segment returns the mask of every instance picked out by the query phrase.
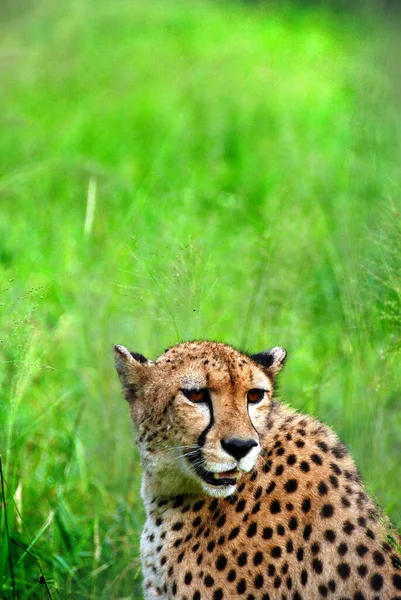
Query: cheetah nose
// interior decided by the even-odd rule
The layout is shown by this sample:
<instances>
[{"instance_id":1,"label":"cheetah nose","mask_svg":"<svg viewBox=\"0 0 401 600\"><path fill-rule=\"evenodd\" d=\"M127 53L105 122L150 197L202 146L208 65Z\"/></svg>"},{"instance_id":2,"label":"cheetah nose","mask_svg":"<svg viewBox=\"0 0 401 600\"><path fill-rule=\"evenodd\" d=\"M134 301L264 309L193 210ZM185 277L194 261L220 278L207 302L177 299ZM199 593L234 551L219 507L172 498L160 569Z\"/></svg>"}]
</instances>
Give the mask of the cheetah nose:
<instances>
[{"instance_id":1,"label":"cheetah nose","mask_svg":"<svg viewBox=\"0 0 401 600\"><path fill-rule=\"evenodd\" d=\"M252 448L258 445L257 441L253 439L244 439L232 438L227 440L222 439L221 442L223 449L237 460L244 458Z\"/></svg>"}]
</instances>

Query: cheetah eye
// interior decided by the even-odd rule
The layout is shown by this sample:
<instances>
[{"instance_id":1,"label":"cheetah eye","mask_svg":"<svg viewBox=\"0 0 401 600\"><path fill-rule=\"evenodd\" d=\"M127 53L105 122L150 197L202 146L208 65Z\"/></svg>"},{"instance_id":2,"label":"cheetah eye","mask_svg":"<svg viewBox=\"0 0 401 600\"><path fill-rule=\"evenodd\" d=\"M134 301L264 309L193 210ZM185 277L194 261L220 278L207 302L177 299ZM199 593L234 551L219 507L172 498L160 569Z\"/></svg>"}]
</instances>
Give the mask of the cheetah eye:
<instances>
[{"instance_id":1,"label":"cheetah eye","mask_svg":"<svg viewBox=\"0 0 401 600\"><path fill-rule=\"evenodd\" d=\"M181 389L181 391L190 401L195 403L206 402L208 397L207 394L207 390L205 389L195 390Z\"/></svg>"},{"instance_id":2,"label":"cheetah eye","mask_svg":"<svg viewBox=\"0 0 401 600\"><path fill-rule=\"evenodd\" d=\"M249 403L256 404L260 402L263 398L265 393L265 390L259 389L251 389L247 394L247 399Z\"/></svg>"}]
</instances>

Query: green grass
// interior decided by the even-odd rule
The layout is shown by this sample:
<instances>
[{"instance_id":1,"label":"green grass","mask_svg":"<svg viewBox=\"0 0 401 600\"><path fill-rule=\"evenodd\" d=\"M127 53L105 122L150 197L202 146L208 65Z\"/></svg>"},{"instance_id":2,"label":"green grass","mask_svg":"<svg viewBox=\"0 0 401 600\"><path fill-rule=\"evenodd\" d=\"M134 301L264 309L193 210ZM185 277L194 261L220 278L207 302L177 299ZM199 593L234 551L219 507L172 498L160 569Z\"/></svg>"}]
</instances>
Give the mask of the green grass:
<instances>
[{"instance_id":1,"label":"green grass","mask_svg":"<svg viewBox=\"0 0 401 600\"><path fill-rule=\"evenodd\" d=\"M7 514L1 501L0 598L49 598L40 576L39 561L53 598L141 598L138 539L143 515L139 494L140 472L127 411L113 367L111 345L118 342L151 357L182 339L217 339L255 352L280 343L289 350L289 361L281 380L281 397L293 406L318 416L333 427L352 450L368 487L399 528L401 524L400 468L401 456L400 370L401 272L400 121L392 62L398 34L392 18L376 12L338 14L322 7L299 8L287 3L272 4L156 1L48 0L12 12L10 2L0 9L0 70L2 86L0 153L0 394L0 440ZM96 197L93 223L85 226L89 192ZM9 529L16 595L13 590L7 549L6 516Z\"/></svg>"}]
</instances>

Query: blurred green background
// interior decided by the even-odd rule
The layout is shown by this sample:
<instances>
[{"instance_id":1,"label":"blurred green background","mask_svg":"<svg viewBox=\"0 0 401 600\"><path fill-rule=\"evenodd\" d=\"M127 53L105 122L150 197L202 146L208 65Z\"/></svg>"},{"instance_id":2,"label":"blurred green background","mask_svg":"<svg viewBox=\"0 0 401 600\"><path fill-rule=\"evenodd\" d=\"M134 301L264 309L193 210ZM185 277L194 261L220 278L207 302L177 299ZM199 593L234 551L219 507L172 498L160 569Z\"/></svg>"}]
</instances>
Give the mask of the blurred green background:
<instances>
[{"instance_id":1,"label":"blurred green background","mask_svg":"<svg viewBox=\"0 0 401 600\"><path fill-rule=\"evenodd\" d=\"M363 4L339 11L339 3L136 0L41 0L27 4L21 0L0 6L1 133L0 138L0 442L4 496L0 500L0 598L141 598L138 542L143 515L139 494L140 472L126 406L113 368L112 343L121 343L152 358L181 339L217 339L254 352L279 344L288 348L289 361L281 380L280 395L286 402L329 423L350 447L370 492L401 527L401 414L400 410L401 228L399 17L385 5ZM14 583L10 571L7 539L11 545Z\"/></svg>"}]
</instances>

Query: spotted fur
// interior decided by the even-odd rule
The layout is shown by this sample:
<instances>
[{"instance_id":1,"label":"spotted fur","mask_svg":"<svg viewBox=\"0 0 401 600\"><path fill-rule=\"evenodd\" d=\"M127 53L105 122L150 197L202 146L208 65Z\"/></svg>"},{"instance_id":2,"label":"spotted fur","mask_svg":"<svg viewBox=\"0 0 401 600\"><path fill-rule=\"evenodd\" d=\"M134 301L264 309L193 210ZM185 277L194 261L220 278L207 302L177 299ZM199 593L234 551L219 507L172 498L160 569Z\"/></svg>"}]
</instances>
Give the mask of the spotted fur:
<instances>
[{"instance_id":1,"label":"spotted fur","mask_svg":"<svg viewBox=\"0 0 401 600\"><path fill-rule=\"evenodd\" d=\"M354 463L344 446L330 429L309 416L297 413L273 399L274 378L285 361L285 351L281 348L251 356L243 354L224 344L208 342L191 342L172 347L153 362L116 345L116 363L136 431L144 473L142 491L147 517L141 540L145 600L317 600L323 598L343 600L401 600L401 564L398 534L367 494ZM249 390L263 390L261 401L249 402L259 395Z\"/></svg>"}]
</instances>

